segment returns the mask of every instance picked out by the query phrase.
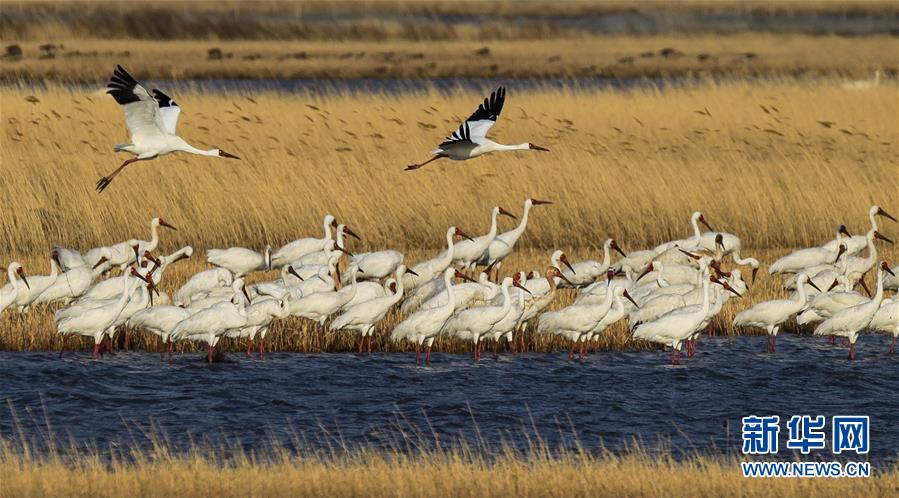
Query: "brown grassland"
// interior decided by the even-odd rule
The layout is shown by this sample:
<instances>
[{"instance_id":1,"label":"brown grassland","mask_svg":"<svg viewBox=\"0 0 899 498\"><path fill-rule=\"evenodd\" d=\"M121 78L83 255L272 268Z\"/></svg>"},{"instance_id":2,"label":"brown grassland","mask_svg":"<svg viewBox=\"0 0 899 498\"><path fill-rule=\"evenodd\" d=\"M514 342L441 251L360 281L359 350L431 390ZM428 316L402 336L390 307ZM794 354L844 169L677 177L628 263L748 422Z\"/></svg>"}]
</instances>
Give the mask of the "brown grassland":
<instances>
[{"instance_id":1,"label":"brown grassland","mask_svg":"<svg viewBox=\"0 0 899 498\"><path fill-rule=\"evenodd\" d=\"M56 37L16 43L24 50L22 59L0 58L0 81L37 80L104 83L116 62L135 69L135 77L152 75L156 79L280 79L303 78L343 79L355 78L542 77L562 77L657 78L677 76L753 77L838 75L859 78L870 77L877 68L894 76L899 68L895 38L884 35L855 38L793 34L736 33L725 36L711 34L638 36L622 35L600 37L588 35L543 39L482 40L478 39L409 41L389 39L381 42L313 40L295 41L174 40L168 41L127 39L109 40L86 38L67 40ZM50 41L65 45L51 59L39 47ZM219 49L222 58L210 58L209 49Z\"/></svg>"},{"instance_id":2,"label":"brown grassland","mask_svg":"<svg viewBox=\"0 0 899 498\"><path fill-rule=\"evenodd\" d=\"M498 204L519 213L525 196L554 200L553 206L534 208L525 238L503 270L544 267L553 248L564 248L573 260L597 257L603 239L614 236L628 251L689 234L689 213L701 209L716 229L741 235L745 252L763 261L763 272L747 297L730 303L717 326L725 333L735 333L728 324L736 309L782 294L775 279L764 277L765 264L792 248L828 241L839 222L857 234L867 230L867 209L874 202L893 212L899 211L896 166L899 155L896 86L891 82L863 91L845 90L837 80L812 84L775 80L758 84L708 81L693 87L615 91L541 89L510 92L504 117L493 131L498 141L532 141L552 149L549 153L499 154L464 163L439 162L420 171L403 172L404 165L419 160L484 97L472 92L346 95L303 93L289 95L249 91L226 95L187 91L174 95L184 109L178 131L200 147L219 146L244 158L236 161L174 155L129 167L102 195L93 191L95 180L124 160L110 150L113 143L128 139L119 107L106 95L53 88L42 90L3 89L2 175L11 180L0 185L8 209L0 222L0 251L35 275L47 272L49 247L59 244L80 249L145 235L149 218L162 215L180 230L163 232L162 253L190 244L196 256L171 272L162 287L170 293L191 273L203 268L205 248L239 245L259 249L319 232L321 216L328 211L361 233L364 241L350 246L355 251L396 247L412 262L439 251L446 226L457 225L474 234L486 232L489 208ZM8 310L1 319L0 349L46 349L59 347L50 312L36 310L24 316ZM325 334L306 322L287 320L273 330L270 347L278 351L344 351L353 349L352 336ZM628 337L623 327L606 337L603 348L624 348ZM539 350L563 346L529 334L529 348ZM396 350L383 342L396 317L391 317L376 338L379 349ZM462 351L465 345L449 341L439 345L447 351ZM896 248L883 247L883 259L896 261ZM887 221L882 230L895 239L899 228ZM140 339L138 347L157 348L152 339Z\"/></svg>"},{"instance_id":3,"label":"brown grassland","mask_svg":"<svg viewBox=\"0 0 899 498\"><path fill-rule=\"evenodd\" d=\"M870 479L746 479L740 473L738 460L694 457L679 461L667 456L654 456L639 449L621 454L601 453L597 455L582 451L551 452L538 443L525 453L507 450L489 458L471 447L429 450L413 454L397 451L357 450L300 456L288 451L275 451L268 455L238 453L225 457L221 451L197 449L188 455L171 453L164 445L146 453L128 453L109 462L94 453L70 459L57 451L45 456L17 449L0 439L0 472L4 477L0 497L80 496L91 497L122 496L148 497L165 496L370 496L454 496L465 497L534 496L708 496L781 497L836 496L878 497L892 495L899 486L899 469L893 467L874 472Z\"/></svg>"}]
</instances>

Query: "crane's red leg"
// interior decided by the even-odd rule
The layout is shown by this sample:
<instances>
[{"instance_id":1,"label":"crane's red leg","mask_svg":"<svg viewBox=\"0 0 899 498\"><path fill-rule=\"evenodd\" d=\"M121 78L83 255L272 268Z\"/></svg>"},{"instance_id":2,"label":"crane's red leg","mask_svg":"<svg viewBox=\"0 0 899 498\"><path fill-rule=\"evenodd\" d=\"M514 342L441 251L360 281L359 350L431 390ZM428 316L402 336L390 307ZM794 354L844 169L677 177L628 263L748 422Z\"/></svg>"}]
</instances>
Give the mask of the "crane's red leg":
<instances>
[{"instance_id":1,"label":"crane's red leg","mask_svg":"<svg viewBox=\"0 0 899 498\"><path fill-rule=\"evenodd\" d=\"M96 188L98 192L103 192L109 185L118 174L128 165L139 160L135 157L127 160L120 166L110 174L101 178L96 184Z\"/></svg>"},{"instance_id":2,"label":"crane's red leg","mask_svg":"<svg viewBox=\"0 0 899 498\"><path fill-rule=\"evenodd\" d=\"M405 171L415 170L421 168L435 160L440 159L447 156L441 155L435 155L435 156L422 163L409 165L405 169Z\"/></svg>"},{"instance_id":3,"label":"crane's red leg","mask_svg":"<svg viewBox=\"0 0 899 498\"><path fill-rule=\"evenodd\" d=\"M62 343L59 354L59 358L62 358L66 347L66 343L68 338L68 335L64 335L62 338ZM894 341L895 343L895 338Z\"/></svg>"},{"instance_id":4,"label":"crane's red leg","mask_svg":"<svg viewBox=\"0 0 899 498\"><path fill-rule=\"evenodd\" d=\"M889 350L889 354L891 355L895 355L896 351L897 336L894 335Z\"/></svg>"},{"instance_id":5,"label":"crane's red leg","mask_svg":"<svg viewBox=\"0 0 899 498\"><path fill-rule=\"evenodd\" d=\"M420 345L418 344L416 344L416 365L420 365Z\"/></svg>"},{"instance_id":6,"label":"crane's red leg","mask_svg":"<svg viewBox=\"0 0 899 498\"><path fill-rule=\"evenodd\" d=\"M213 362L213 347L210 343L207 346L207 361L210 366Z\"/></svg>"},{"instance_id":7,"label":"crane's red leg","mask_svg":"<svg viewBox=\"0 0 899 498\"><path fill-rule=\"evenodd\" d=\"M367 351L369 356L372 356L372 335L370 334L368 335L367 344Z\"/></svg>"},{"instance_id":8,"label":"crane's red leg","mask_svg":"<svg viewBox=\"0 0 899 498\"><path fill-rule=\"evenodd\" d=\"M260 336L259 347L259 359L262 360L264 359L265 348L264 347L264 338Z\"/></svg>"}]
</instances>

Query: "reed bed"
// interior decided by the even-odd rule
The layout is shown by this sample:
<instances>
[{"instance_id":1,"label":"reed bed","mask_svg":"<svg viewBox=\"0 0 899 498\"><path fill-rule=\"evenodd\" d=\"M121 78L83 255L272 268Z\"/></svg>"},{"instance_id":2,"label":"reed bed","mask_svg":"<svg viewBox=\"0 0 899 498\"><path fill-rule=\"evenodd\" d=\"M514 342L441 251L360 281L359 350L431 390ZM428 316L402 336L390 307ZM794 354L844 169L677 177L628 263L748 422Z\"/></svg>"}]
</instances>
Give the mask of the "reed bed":
<instances>
[{"instance_id":1,"label":"reed bed","mask_svg":"<svg viewBox=\"0 0 899 498\"><path fill-rule=\"evenodd\" d=\"M472 35L455 40L397 40L390 37L378 41L325 39L272 41L120 39L108 40L91 37L67 38L60 34L29 40L4 35L2 44L19 46L22 57L0 57L0 82L37 81L104 83L117 62L132 68L136 77L151 76L156 79L281 79L304 78L339 79L364 78L445 78L468 77L512 78L525 77L599 77L616 78L713 77L832 76L870 78L878 68L886 75L896 75L899 63L894 51L895 39L885 34L854 38L795 34L733 33L726 36L715 34L665 34L645 36L619 35L601 37L591 34L573 36L525 39L488 39ZM50 51L40 49L48 43L60 47Z\"/></svg>"},{"instance_id":2,"label":"reed bed","mask_svg":"<svg viewBox=\"0 0 899 498\"><path fill-rule=\"evenodd\" d=\"M426 449L415 451L340 448L327 452L297 452L278 449L263 451L233 451L197 446L187 453L173 452L163 443L150 450L119 450L111 459L97 452L55 450L44 453L0 439L0 473L5 477L0 496L191 496L461 496L671 496L729 496L762 497L841 496L876 497L890 495L899 485L899 467L878 470L868 479L743 479L737 459L694 456L677 460L669 454L654 454L638 448L619 454L604 452L596 454L579 449L550 449L537 438L525 452L503 447L493 454L484 452L481 446L429 444Z\"/></svg>"},{"instance_id":3,"label":"reed bed","mask_svg":"<svg viewBox=\"0 0 899 498\"><path fill-rule=\"evenodd\" d=\"M430 0L333 2L321 1L170 1L48 1L21 0L6 3L0 15L0 26L3 32L20 39L38 39L46 37L81 37L157 39L315 39L383 41L387 39L430 40L541 38L581 34L587 30L577 23L559 23L559 19L576 20L592 17L638 14L651 19L668 19L653 29L669 29L690 16L708 14L750 21L740 27L745 30L764 29L765 21L774 18L813 14L834 18L853 19L875 16L894 17L899 10L894 3L886 1L817 1L795 0L712 1L706 0L676 2L654 1L609 1L571 0L559 3L545 0L515 1L480 0L448 3ZM621 31L641 33L646 27L620 26ZM471 21L476 14L487 20L480 27ZM690 27L690 31L711 31L700 23Z\"/></svg>"},{"instance_id":4,"label":"reed bed","mask_svg":"<svg viewBox=\"0 0 899 498\"><path fill-rule=\"evenodd\" d=\"M0 221L0 254L25 264L30 274L47 273L50 246L58 244L83 250L134 237L146 238L149 218L160 215L180 229L162 232L162 254L190 244L196 256L172 269L162 288L171 292L192 273L204 268L204 249L237 245L259 249L268 243L275 247L301 236L320 235L322 214L331 212L363 236L350 250L400 249L411 263L440 251L446 226L456 225L473 234L486 233L490 208L497 204L519 213L525 196L555 201L532 211L527 232L503 270L544 268L553 248L564 248L572 259L598 258L603 239L613 236L628 251L689 235L689 213L700 209L716 230L734 232L743 239L744 253L761 259L764 268L747 298L730 303L716 326L727 334L733 313L753 302L783 295L775 280L764 276L766 264L793 248L819 244L831 238L837 224L845 223L854 234L867 231L867 208L875 203L894 213L899 210L895 176L899 156L896 89L893 83L861 91L849 91L833 80L812 85L786 81L705 83L695 86L604 91L586 89L510 91L506 109L495 131L497 140L513 142L528 140L552 149L549 153L500 154L460 164L447 161L413 172L403 172L404 165L419 160L483 98L483 94L461 91L408 94L285 94L243 91L228 95L190 91L174 94L184 109L179 130L184 137L201 147L219 146L244 158L240 161L173 156L131 166L101 195L93 190L94 182L125 159L111 152L111 144L128 139L119 108L107 95L56 88L37 91L3 89L2 175L10 180L0 186L8 211ZM56 349L59 345L49 310L21 316L11 311L1 317L0 349ZM289 319L275 327L269 338L270 349L294 351L347 351L355 349L352 335L323 334L316 326ZM380 329L375 342L379 350L407 349L408 345L386 345L386 334L399 317L393 316ZM623 326L606 336L603 349L630 347ZM528 333L528 349L542 351L566 346ZM438 346L444 351L465 351L466 345L446 340ZM895 262L896 248L882 247L882 258ZM882 231L895 239L899 228L886 221ZM153 339L139 339L137 347L155 350ZM568 292L555 305L571 302ZM512 228L504 219L500 230Z\"/></svg>"}]
</instances>

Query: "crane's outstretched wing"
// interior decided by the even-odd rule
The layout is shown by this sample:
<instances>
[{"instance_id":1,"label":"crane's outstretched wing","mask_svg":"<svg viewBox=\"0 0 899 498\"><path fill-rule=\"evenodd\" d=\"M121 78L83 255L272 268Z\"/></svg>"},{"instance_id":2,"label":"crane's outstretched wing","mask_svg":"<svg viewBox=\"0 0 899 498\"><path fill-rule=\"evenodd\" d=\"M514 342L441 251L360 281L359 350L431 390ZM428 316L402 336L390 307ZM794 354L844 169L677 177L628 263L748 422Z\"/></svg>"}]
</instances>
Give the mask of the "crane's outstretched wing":
<instances>
[{"instance_id":1,"label":"crane's outstretched wing","mask_svg":"<svg viewBox=\"0 0 899 498\"><path fill-rule=\"evenodd\" d=\"M178 119L180 115L181 109L172 98L157 89L153 89L152 93L158 104L164 131L169 134L176 135L176 128Z\"/></svg>"},{"instance_id":2,"label":"crane's outstretched wing","mask_svg":"<svg viewBox=\"0 0 899 498\"><path fill-rule=\"evenodd\" d=\"M454 142L467 141L477 144L482 142L488 131L496 121L502 110L505 98L505 91L504 87L499 87L496 91L492 92L489 98L485 98L484 102L478 108L465 122L460 125L459 129L451 134L440 146L444 146Z\"/></svg>"},{"instance_id":3,"label":"crane's outstretched wing","mask_svg":"<svg viewBox=\"0 0 899 498\"><path fill-rule=\"evenodd\" d=\"M118 64L109 83L107 93L113 96L118 104L122 105L125 115L126 123L130 131L133 143L137 144L144 141L156 139L165 134L164 127L158 103L125 69Z\"/></svg>"}]
</instances>

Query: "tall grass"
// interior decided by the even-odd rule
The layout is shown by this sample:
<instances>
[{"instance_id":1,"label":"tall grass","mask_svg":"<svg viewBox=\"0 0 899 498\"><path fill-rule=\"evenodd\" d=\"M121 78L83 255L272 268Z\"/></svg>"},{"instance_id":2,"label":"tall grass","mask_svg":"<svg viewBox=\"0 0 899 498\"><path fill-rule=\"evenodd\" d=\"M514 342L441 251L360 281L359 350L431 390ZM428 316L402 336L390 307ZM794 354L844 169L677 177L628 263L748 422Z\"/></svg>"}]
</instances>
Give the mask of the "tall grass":
<instances>
[{"instance_id":1,"label":"tall grass","mask_svg":"<svg viewBox=\"0 0 899 498\"><path fill-rule=\"evenodd\" d=\"M229 96L180 91L174 96L184 108L179 133L200 147L219 146L244 158L236 161L174 155L130 166L102 195L93 190L94 182L125 159L109 151L112 144L128 139L119 108L108 96L55 89L33 93L39 103L24 100L32 91L3 90L2 176L11 180L0 186L8 211L0 221L0 253L25 264L30 274L46 273L49 248L56 244L82 249L147 235L149 218L161 215L180 229L162 232L161 253L192 244L196 256L169 272L162 287L171 293L192 273L203 268L205 248L238 245L260 249L319 232L322 214L330 212L362 234L363 242L353 242L352 251L397 248L413 263L440 250L446 226L456 225L473 234L486 233L490 208L497 204L519 213L525 196L553 200L555 205L535 208L518 251L503 268L542 269L553 248L564 248L574 260L598 257L603 239L613 236L629 251L689 234L689 214L701 209L715 228L742 236L744 252L768 263L791 248L823 243L842 222L855 234L867 231L867 209L874 202L895 213L899 210L896 167L899 157L896 88L890 85L864 91L846 91L837 82L812 85L783 82L759 84L709 82L701 86L618 92L567 90L510 91L504 115L495 128L496 139L513 143L527 140L552 148L552 152L499 154L463 163L440 162L416 172L403 172L404 165L419 160L484 97L470 92L366 95L238 93ZM351 334L325 334L306 321L288 320L274 327L269 340L271 349L297 351L350 351L355 347ZM4 313L0 349L48 349L60 346L49 312L36 310L27 316ZM762 275L747 298L729 303L716 326L728 334L733 313L757 301L782 295L777 280ZM626 348L627 334L622 326L607 334L601 348ZM391 316L379 331L375 345L383 351L406 347L386 344L386 333L401 316ZM528 348L542 351L566 345L528 333ZM466 344L446 339L437 346L447 351L465 351ZM141 338L136 346L155 350L154 338ZM899 227L885 221L882 231L895 237ZM883 258L896 260L896 249L882 248ZM568 292L554 306L571 302Z\"/></svg>"},{"instance_id":2,"label":"tall grass","mask_svg":"<svg viewBox=\"0 0 899 498\"><path fill-rule=\"evenodd\" d=\"M446 226L457 225L474 234L486 232L490 207L497 204L519 213L525 197L551 199L556 205L534 209L523 247L599 247L606 237L615 236L628 250L687 235L690 212L701 209L715 229L736 232L750 249L804 246L827 240L841 222L857 233L866 230L866 213L872 202L899 211L895 172L899 154L896 89L893 83L865 91L847 91L837 83L707 83L691 87L621 91L509 89L505 112L492 132L497 140L515 143L530 140L552 151L497 154L461 163L446 160L414 172L403 172L404 165L420 160L485 97L481 92L340 95L236 92L226 95L173 91L183 110L178 133L199 147L220 147L244 158L240 162L176 154L129 166L103 195L94 191L95 180L118 166L126 157L112 152L111 145L129 139L119 106L101 92L3 90L2 177L8 179L0 188L8 212L0 221L0 252L19 258L61 244L82 249L146 234L150 217L162 216L180 228L166 235L166 247L277 246L300 236L320 233L321 216L328 211L363 234L362 250L386 247L435 249L441 247Z\"/></svg>"},{"instance_id":3,"label":"tall grass","mask_svg":"<svg viewBox=\"0 0 899 498\"><path fill-rule=\"evenodd\" d=\"M389 37L374 44L370 41L321 39L297 41L169 40L99 39L91 36L67 38L61 32L29 41L3 34L3 43L19 45L23 51L22 59L0 58L0 82L15 83L21 80L105 83L112 67L119 63L131 68L137 76L158 79L280 79L303 78L340 79L354 78L527 77L567 77L660 78L673 75L690 79L699 76L731 77L818 76L870 77L877 68L895 76L899 64L893 50L895 39L884 34L856 38L783 34L735 33L727 36L698 34L687 37L676 34L645 36L616 35L602 37L590 34L540 39L485 39L474 35L454 40L401 41ZM47 43L63 44L51 57L39 48ZM222 58L209 58L209 49L219 49Z\"/></svg>"},{"instance_id":4,"label":"tall grass","mask_svg":"<svg viewBox=\"0 0 899 498\"><path fill-rule=\"evenodd\" d=\"M835 1L707 1L666 2L657 0L643 2L625 1L598 2L585 0L557 2L543 0L521 1L466 1L462 2L404 1L327 2L321 1L148 1L81 1L77 2L20 0L6 3L0 15L0 28L11 37L35 40L48 37L99 37L109 39L198 39L359 40L382 41L389 38L410 40L531 39L583 34L586 30L577 23L558 23L558 19L577 19L635 13L651 19L670 19L660 29L694 15L709 14L742 20L751 19L743 29L758 29L770 18L814 14L852 19L873 16L895 16L897 9L893 3L884 1L839 2ZM622 26L618 29L640 33L646 28ZM472 23L472 16L480 14L490 22ZM696 31L705 29L699 21L691 30Z\"/></svg>"},{"instance_id":5,"label":"tall grass","mask_svg":"<svg viewBox=\"0 0 899 498\"><path fill-rule=\"evenodd\" d=\"M890 495L899 485L899 468L884 469L865 479L743 479L737 459L696 456L677 461L669 455L656 456L638 448L622 454L603 453L593 454L579 449L557 450L537 441L524 453L504 446L495 454L485 454L479 446L438 446L415 452L336 448L330 452L295 452L282 449L227 452L221 449L197 446L187 453L174 453L163 443L147 451L121 449L111 460L95 452L55 450L48 454L19 447L8 440L0 440L0 472L4 477L0 496L260 496L597 496L729 496L762 497L841 496L876 497Z\"/></svg>"}]
</instances>

